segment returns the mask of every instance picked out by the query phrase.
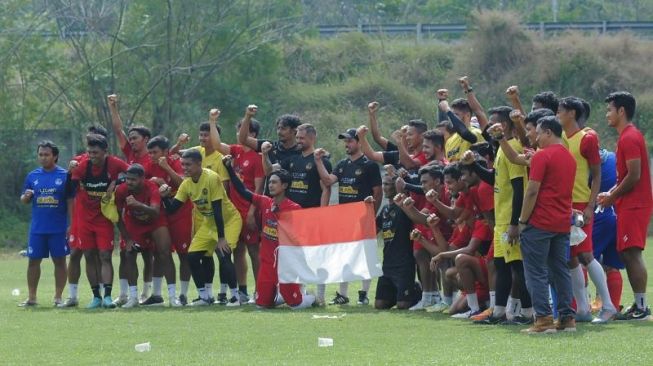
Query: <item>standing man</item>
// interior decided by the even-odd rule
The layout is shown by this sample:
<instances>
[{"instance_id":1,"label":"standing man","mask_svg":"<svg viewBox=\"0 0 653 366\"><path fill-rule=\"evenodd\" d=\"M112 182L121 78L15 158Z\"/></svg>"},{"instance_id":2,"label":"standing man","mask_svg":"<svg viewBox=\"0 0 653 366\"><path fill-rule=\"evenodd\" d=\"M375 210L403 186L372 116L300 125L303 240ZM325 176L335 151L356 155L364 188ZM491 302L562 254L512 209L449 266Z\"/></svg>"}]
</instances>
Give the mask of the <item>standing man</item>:
<instances>
[{"instance_id":1,"label":"standing man","mask_svg":"<svg viewBox=\"0 0 653 366\"><path fill-rule=\"evenodd\" d=\"M575 175L570 173L576 171L576 161L562 143L562 128L556 117L550 116L539 119L537 129L537 141L539 149L532 158L528 184L519 220L526 282L534 307L536 319L532 327L522 330L527 333L554 333L558 331L576 331L574 312L571 306L572 297L571 278L567 265L567 254L569 246L570 219L572 215L572 196ZM556 290L557 296L558 324L553 323L552 311L549 302L549 278Z\"/></svg>"},{"instance_id":2,"label":"standing man","mask_svg":"<svg viewBox=\"0 0 653 366\"><path fill-rule=\"evenodd\" d=\"M623 320L639 320L648 318L650 310L646 303L647 269L641 253L645 249L647 230L653 202L651 190L651 180L649 166L649 157L645 141L641 133L632 122L636 108L636 100L630 93L621 91L610 94L605 100L608 105L608 110L606 116L609 126L615 128L619 134L616 153L617 163L617 184L608 192L604 192L599 195L598 203L603 207L615 206L617 217L617 248L625 265L629 281L635 297L635 303L616 319Z\"/></svg>"},{"instance_id":3,"label":"standing man","mask_svg":"<svg viewBox=\"0 0 653 366\"><path fill-rule=\"evenodd\" d=\"M317 149L314 154L316 166L322 182L325 186L329 187L338 182L338 195L340 204L363 201L366 197L372 196L374 200L374 207L376 212L382 199L381 178L378 165L368 159L362 154L359 139L353 127L337 136L344 141L347 158L339 161L332 173L328 172L323 162L323 157L328 153L323 149ZM349 303L348 293L348 283L343 282L331 303L341 305ZM370 304L367 295L372 280L363 280L358 302L359 306Z\"/></svg>"},{"instance_id":4,"label":"standing man","mask_svg":"<svg viewBox=\"0 0 653 366\"><path fill-rule=\"evenodd\" d=\"M79 246L83 250L86 261L86 272L93 294L93 301L86 307L90 309L102 307L113 308L111 294L113 279L113 268L112 259L114 232L112 222L103 216L101 212L100 201L105 194L111 182L117 180L120 174L127 170L128 166L125 162L113 156L107 155L108 143L103 135L89 134L87 138L87 145L88 159L79 163L72 173L73 186L78 188L76 196L81 200L80 207L78 225ZM104 296L100 297L99 288L100 279L104 286ZM96 255L99 250L100 265L101 270L97 271Z\"/></svg>"},{"instance_id":5,"label":"standing man","mask_svg":"<svg viewBox=\"0 0 653 366\"><path fill-rule=\"evenodd\" d=\"M66 235L72 220L72 190L67 178L67 171L57 165L59 149L53 142L45 140L39 143L37 147L38 160L41 167L30 172L26 178L20 199L24 204L32 203L32 217L28 245L28 263L27 278L29 294L27 300L18 305L22 307L37 306L37 289L41 271L40 265L43 258L48 258L51 254L54 267L55 287L54 306L62 306L62 294L66 281L66 257L69 253Z\"/></svg>"}]
</instances>

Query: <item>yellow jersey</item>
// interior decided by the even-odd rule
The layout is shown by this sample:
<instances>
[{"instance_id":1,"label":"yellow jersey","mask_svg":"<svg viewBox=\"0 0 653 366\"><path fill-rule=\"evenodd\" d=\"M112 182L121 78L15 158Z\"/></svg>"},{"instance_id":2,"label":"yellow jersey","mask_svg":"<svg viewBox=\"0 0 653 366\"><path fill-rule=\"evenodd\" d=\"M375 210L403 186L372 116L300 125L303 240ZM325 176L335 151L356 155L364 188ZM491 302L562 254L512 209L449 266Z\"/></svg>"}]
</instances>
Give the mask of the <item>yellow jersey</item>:
<instances>
[{"instance_id":1,"label":"yellow jersey","mask_svg":"<svg viewBox=\"0 0 653 366\"><path fill-rule=\"evenodd\" d=\"M205 148L201 146L196 146L191 149L196 149L201 153L202 157L202 168L210 169L216 173L220 176L220 182L229 181L229 176L224 165L222 161L223 156L220 152L216 150L211 154L207 156Z\"/></svg>"},{"instance_id":2,"label":"yellow jersey","mask_svg":"<svg viewBox=\"0 0 653 366\"><path fill-rule=\"evenodd\" d=\"M461 159L465 151L469 150L472 144L468 141L464 140L458 133L453 133L445 143L445 151L448 162L453 162L457 161ZM477 143L485 141L481 131L474 127L468 128L477 138Z\"/></svg>"},{"instance_id":3,"label":"yellow jersey","mask_svg":"<svg viewBox=\"0 0 653 366\"><path fill-rule=\"evenodd\" d=\"M513 190L511 180L522 177L524 182L524 193L528 182L527 167L511 163L505 155L502 149L500 148L495 159L494 168L495 175L494 194L495 216L495 225L509 225L512 217L512 204ZM518 140L513 138L507 142L519 154L523 153L523 146Z\"/></svg>"},{"instance_id":4,"label":"yellow jersey","mask_svg":"<svg viewBox=\"0 0 653 366\"><path fill-rule=\"evenodd\" d=\"M195 209L205 221L214 222L213 214L212 201L221 200L222 206L222 212L225 228L230 222L232 217L238 217L240 220L240 215L228 197L218 174L208 169L204 168L197 182L188 177L183 180L177 191L175 199L185 203L189 198L192 201Z\"/></svg>"},{"instance_id":5,"label":"yellow jersey","mask_svg":"<svg viewBox=\"0 0 653 366\"><path fill-rule=\"evenodd\" d=\"M576 162L576 170L572 198L573 203L585 203L589 202L591 194L590 179L591 173L590 169L591 159L596 164L600 164L600 158L598 150L598 138L590 138L597 136L588 136L591 132L585 129L575 132L570 138L563 131L563 145L567 148L574 158ZM594 158L589 159L584 156L584 154ZM585 135L589 138L584 142Z\"/></svg>"}]
</instances>

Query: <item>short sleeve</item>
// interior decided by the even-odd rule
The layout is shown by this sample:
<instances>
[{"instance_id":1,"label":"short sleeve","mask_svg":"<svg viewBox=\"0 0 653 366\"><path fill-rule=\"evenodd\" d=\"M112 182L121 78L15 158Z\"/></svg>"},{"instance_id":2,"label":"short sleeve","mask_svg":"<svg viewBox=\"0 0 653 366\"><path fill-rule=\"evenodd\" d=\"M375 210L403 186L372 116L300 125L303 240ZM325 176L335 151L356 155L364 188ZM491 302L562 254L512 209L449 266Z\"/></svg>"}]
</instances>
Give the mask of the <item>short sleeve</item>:
<instances>
[{"instance_id":1,"label":"short sleeve","mask_svg":"<svg viewBox=\"0 0 653 366\"><path fill-rule=\"evenodd\" d=\"M89 160L87 159L88 160L84 160L72 171L71 178L74 180L81 180L84 175L87 168L88 163L89 165Z\"/></svg>"},{"instance_id":2,"label":"short sleeve","mask_svg":"<svg viewBox=\"0 0 653 366\"><path fill-rule=\"evenodd\" d=\"M395 165L399 164L399 152L395 150L396 151L386 151L382 152L384 165L385 164L390 164Z\"/></svg>"},{"instance_id":3,"label":"short sleeve","mask_svg":"<svg viewBox=\"0 0 653 366\"><path fill-rule=\"evenodd\" d=\"M388 140L387 145L385 151L388 152L394 151L398 151L398 146L391 141Z\"/></svg>"},{"instance_id":4,"label":"short sleeve","mask_svg":"<svg viewBox=\"0 0 653 366\"><path fill-rule=\"evenodd\" d=\"M175 199L183 203L187 201L188 197L188 185L189 179L184 179L178 189L176 194L174 198Z\"/></svg>"},{"instance_id":5,"label":"short sleeve","mask_svg":"<svg viewBox=\"0 0 653 366\"><path fill-rule=\"evenodd\" d=\"M544 150L538 150L532 158L531 163L530 171L530 175L529 179L536 182L542 182L544 177L546 174L546 167L548 156Z\"/></svg>"},{"instance_id":6,"label":"short sleeve","mask_svg":"<svg viewBox=\"0 0 653 366\"><path fill-rule=\"evenodd\" d=\"M222 182L229 181L230 179L227 171L222 161L222 156L223 155L216 151L215 153L219 154L217 161L217 165L215 169L216 173L218 173Z\"/></svg>"},{"instance_id":7,"label":"short sleeve","mask_svg":"<svg viewBox=\"0 0 653 366\"><path fill-rule=\"evenodd\" d=\"M156 184L149 182L148 186L150 190L150 205L152 206L156 206L160 207L161 205L161 199L160 195L158 191L158 188Z\"/></svg>"},{"instance_id":8,"label":"short sleeve","mask_svg":"<svg viewBox=\"0 0 653 366\"><path fill-rule=\"evenodd\" d=\"M226 195L224 190L224 186L220 183L219 179L215 179L211 174L207 179L207 184L209 192L208 198L211 203L215 201L224 199Z\"/></svg>"},{"instance_id":9,"label":"short sleeve","mask_svg":"<svg viewBox=\"0 0 653 366\"><path fill-rule=\"evenodd\" d=\"M330 161L331 160L325 159L327 158L322 158L323 163L326 169L329 173L331 173L333 169L332 170L332 165Z\"/></svg>"},{"instance_id":10,"label":"short sleeve","mask_svg":"<svg viewBox=\"0 0 653 366\"><path fill-rule=\"evenodd\" d=\"M580 152L583 157L587 160L590 165L601 165L601 160L599 152L599 144L598 137L593 133L586 133L583 137L580 144Z\"/></svg>"},{"instance_id":11,"label":"short sleeve","mask_svg":"<svg viewBox=\"0 0 653 366\"><path fill-rule=\"evenodd\" d=\"M257 152L261 152L261 147L263 143L268 142L272 142L266 139L257 139L257 143L256 150Z\"/></svg>"},{"instance_id":12,"label":"short sleeve","mask_svg":"<svg viewBox=\"0 0 653 366\"><path fill-rule=\"evenodd\" d=\"M623 139L623 143L619 144L618 149L619 149L619 153L623 155L625 161L636 159L641 159L642 155L640 142L632 135L628 135L627 137Z\"/></svg>"},{"instance_id":13,"label":"short sleeve","mask_svg":"<svg viewBox=\"0 0 653 366\"><path fill-rule=\"evenodd\" d=\"M346 160L342 160L340 161L339 161L332 173L334 175L338 178L338 181L341 178L342 168L343 170L346 163Z\"/></svg>"},{"instance_id":14,"label":"short sleeve","mask_svg":"<svg viewBox=\"0 0 653 366\"><path fill-rule=\"evenodd\" d=\"M367 164L366 168L369 179L369 183L371 187L374 187L381 186L382 182L381 177L380 170L377 164L371 162Z\"/></svg>"},{"instance_id":15,"label":"short sleeve","mask_svg":"<svg viewBox=\"0 0 653 366\"><path fill-rule=\"evenodd\" d=\"M265 177L265 173L263 167L262 159L260 154L255 155L257 158L253 160L254 168L254 178L263 178Z\"/></svg>"},{"instance_id":16,"label":"short sleeve","mask_svg":"<svg viewBox=\"0 0 653 366\"><path fill-rule=\"evenodd\" d=\"M28 175L25 179L23 186L23 193L28 189L33 189L33 186L30 178L31 174L28 174Z\"/></svg>"}]
</instances>

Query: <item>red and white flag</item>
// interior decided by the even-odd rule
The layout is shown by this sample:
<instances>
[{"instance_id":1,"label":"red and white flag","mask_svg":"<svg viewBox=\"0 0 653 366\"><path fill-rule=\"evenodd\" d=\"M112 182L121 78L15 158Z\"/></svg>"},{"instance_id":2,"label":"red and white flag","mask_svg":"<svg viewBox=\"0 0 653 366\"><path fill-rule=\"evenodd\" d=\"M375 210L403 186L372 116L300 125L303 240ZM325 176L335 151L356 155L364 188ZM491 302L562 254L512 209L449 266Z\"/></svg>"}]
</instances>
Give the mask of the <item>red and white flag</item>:
<instances>
[{"instance_id":1,"label":"red and white flag","mask_svg":"<svg viewBox=\"0 0 653 366\"><path fill-rule=\"evenodd\" d=\"M288 211L280 213L278 224L279 247L278 252L278 275L279 283L321 284L347 282L378 277L382 275L381 265L378 260L374 205L362 202L323 207Z\"/></svg>"}]
</instances>

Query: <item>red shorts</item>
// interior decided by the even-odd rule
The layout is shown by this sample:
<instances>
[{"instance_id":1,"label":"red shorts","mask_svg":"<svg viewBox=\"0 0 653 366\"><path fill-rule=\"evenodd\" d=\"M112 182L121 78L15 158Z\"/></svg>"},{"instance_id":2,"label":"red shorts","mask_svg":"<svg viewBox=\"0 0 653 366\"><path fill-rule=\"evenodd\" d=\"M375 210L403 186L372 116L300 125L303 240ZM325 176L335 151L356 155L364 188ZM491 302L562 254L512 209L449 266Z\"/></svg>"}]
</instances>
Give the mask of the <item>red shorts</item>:
<instances>
[{"instance_id":1,"label":"red shorts","mask_svg":"<svg viewBox=\"0 0 653 366\"><path fill-rule=\"evenodd\" d=\"M453 232L449 241L449 245L453 246L457 248L462 248L468 245L471 238L472 232L472 228L466 225L461 226L456 226L453 231Z\"/></svg>"},{"instance_id":2,"label":"red shorts","mask_svg":"<svg viewBox=\"0 0 653 366\"><path fill-rule=\"evenodd\" d=\"M125 227L130 237L134 242L139 244L143 250L154 250L154 244L152 238L151 233L159 228L167 226L167 221L164 215L160 215L154 222L145 224L143 223L133 221L128 219L124 221ZM124 243L121 238L121 250L124 249Z\"/></svg>"},{"instance_id":3,"label":"red shorts","mask_svg":"<svg viewBox=\"0 0 653 366\"><path fill-rule=\"evenodd\" d=\"M616 211L617 219L617 249L620 253L629 248L633 247L645 249L648 226L651 214L651 208L626 208L620 209L618 206Z\"/></svg>"},{"instance_id":4,"label":"red shorts","mask_svg":"<svg viewBox=\"0 0 653 366\"><path fill-rule=\"evenodd\" d=\"M494 234L493 230L489 226L485 221L480 219L476 219L474 225L473 231L472 232L471 237L477 239L481 241L489 241L493 240Z\"/></svg>"},{"instance_id":5,"label":"red shorts","mask_svg":"<svg viewBox=\"0 0 653 366\"><path fill-rule=\"evenodd\" d=\"M79 241L79 249L84 250L98 249L101 251L112 251L113 249L114 232L112 223L105 219L104 222L84 222L80 221L77 229Z\"/></svg>"},{"instance_id":6,"label":"red shorts","mask_svg":"<svg viewBox=\"0 0 653 366\"><path fill-rule=\"evenodd\" d=\"M171 250L183 254L187 254L192 238L192 204L188 205L191 201L187 201L185 205L173 215L168 216L168 227L171 238Z\"/></svg>"},{"instance_id":7,"label":"red shorts","mask_svg":"<svg viewBox=\"0 0 653 366\"><path fill-rule=\"evenodd\" d=\"M70 234L68 238L68 245L71 250L76 249L81 249L80 244L79 235L79 231L78 229L79 225L76 220L74 216L73 218L70 227Z\"/></svg>"},{"instance_id":8,"label":"red shorts","mask_svg":"<svg viewBox=\"0 0 653 366\"><path fill-rule=\"evenodd\" d=\"M487 255L485 256L486 260L486 261L490 261L494 259L494 241L492 241L489 248Z\"/></svg>"},{"instance_id":9,"label":"red shorts","mask_svg":"<svg viewBox=\"0 0 653 366\"><path fill-rule=\"evenodd\" d=\"M592 239L593 225L593 216L582 228L587 236L585 240L579 244L575 246L570 246L570 256L572 257L576 256L581 253L593 253ZM587 203L573 203L572 208L582 211L587 207Z\"/></svg>"},{"instance_id":10,"label":"red shorts","mask_svg":"<svg viewBox=\"0 0 653 366\"><path fill-rule=\"evenodd\" d=\"M278 284L278 279L276 269L271 263L262 263L257 277L256 286L256 305L269 308L275 306L275 300L277 293L277 288L286 303L290 306L295 306L301 304L303 297L301 290L301 286L298 284Z\"/></svg>"},{"instance_id":11,"label":"red shorts","mask_svg":"<svg viewBox=\"0 0 653 366\"><path fill-rule=\"evenodd\" d=\"M485 304L489 299L489 290L487 286L483 282L476 280L475 283L475 292L476 292L479 304ZM485 278L485 283L489 282L488 281L488 276L487 263L485 258L481 257L477 257L481 268L482 273ZM464 295L465 293L463 290L462 292Z\"/></svg>"},{"instance_id":12,"label":"red shorts","mask_svg":"<svg viewBox=\"0 0 653 366\"><path fill-rule=\"evenodd\" d=\"M241 232L239 238L239 243L244 243L248 245L256 245L260 243L260 229L253 230L249 229L246 223L247 217L247 212L240 212L242 220L242 225Z\"/></svg>"}]
</instances>

